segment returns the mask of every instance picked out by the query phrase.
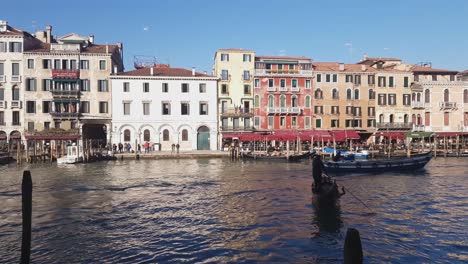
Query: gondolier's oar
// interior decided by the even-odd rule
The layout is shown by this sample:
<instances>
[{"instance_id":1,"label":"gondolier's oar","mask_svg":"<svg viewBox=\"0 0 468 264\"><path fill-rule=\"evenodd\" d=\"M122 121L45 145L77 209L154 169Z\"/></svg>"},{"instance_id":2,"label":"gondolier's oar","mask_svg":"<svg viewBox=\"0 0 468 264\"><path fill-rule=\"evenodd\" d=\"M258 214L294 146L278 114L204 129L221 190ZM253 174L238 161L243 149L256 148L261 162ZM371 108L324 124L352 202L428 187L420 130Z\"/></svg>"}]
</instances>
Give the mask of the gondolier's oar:
<instances>
[{"instance_id":1,"label":"gondolier's oar","mask_svg":"<svg viewBox=\"0 0 468 264\"><path fill-rule=\"evenodd\" d=\"M357 200L361 203L368 209L373 213L375 212L370 208L360 199L347 189L348 194L349 193Z\"/></svg>"}]
</instances>

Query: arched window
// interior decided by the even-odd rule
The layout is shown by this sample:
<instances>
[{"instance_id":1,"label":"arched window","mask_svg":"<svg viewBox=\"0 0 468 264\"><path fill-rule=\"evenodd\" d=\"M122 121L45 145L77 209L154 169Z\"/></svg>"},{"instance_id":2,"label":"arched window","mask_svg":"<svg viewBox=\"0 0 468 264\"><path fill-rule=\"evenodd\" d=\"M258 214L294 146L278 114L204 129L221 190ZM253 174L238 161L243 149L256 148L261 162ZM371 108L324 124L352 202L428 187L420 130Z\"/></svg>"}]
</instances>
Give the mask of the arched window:
<instances>
[{"instance_id":1,"label":"arched window","mask_svg":"<svg viewBox=\"0 0 468 264\"><path fill-rule=\"evenodd\" d=\"M297 103L297 96L293 95L291 98L291 107L297 107L298 106Z\"/></svg>"},{"instance_id":2,"label":"arched window","mask_svg":"<svg viewBox=\"0 0 468 264\"><path fill-rule=\"evenodd\" d=\"M260 96L259 95L255 95L254 102L254 106L256 107L260 107Z\"/></svg>"},{"instance_id":3,"label":"arched window","mask_svg":"<svg viewBox=\"0 0 468 264\"><path fill-rule=\"evenodd\" d=\"M412 123L415 124L416 124L417 119L416 121L416 115L414 114L412 114Z\"/></svg>"},{"instance_id":4,"label":"arched window","mask_svg":"<svg viewBox=\"0 0 468 264\"><path fill-rule=\"evenodd\" d=\"M188 141L188 131L187 129L183 129L182 132L182 141Z\"/></svg>"},{"instance_id":5,"label":"arched window","mask_svg":"<svg viewBox=\"0 0 468 264\"><path fill-rule=\"evenodd\" d=\"M368 97L369 95L369 100L375 100L375 93L373 89L369 89L369 93Z\"/></svg>"},{"instance_id":6,"label":"arched window","mask_svg":"<svg viewBox=\"0 0 468 264\"><path fill-rule=\"evenodd\" d=\"M444 91L444 102L449 102L449 91L450 90L446 89Z\"/></svg>"},{"instance_id":7,"label":"arched window","mask_svg":"<svg viewBox=\"0 0 468 264\"><path fill-rule=\"evenodd\" d=\"M314 98L317 99L322 99L322 90L319 88L317 88L314 93Z\"/></svg>"},{"instance_id":8,"label":"arched window","mask_svg":"<svg viewBox=\"0 0 468 264\"><path fill-rule=\"evenodd\" d=\"M420 114L418 114L417 117L417 124L420 125L422 124L422 119Z\"/></svg>"},{"instance_id":9,"label":"arched window","mask_svg":"<svg viewBox=\"0 0 468 264\"><path fill-rule=\"evenodd\" d=\"M167 129L163 130L163 141L169 141L169 131L170 130Z\"/></svg>"},{"instance_id":10,"label":"arched window","mask_svg":"<svg viewBox=\"0 0 468 264\"><path fill-rule=\"evenodd\" d=\"M337 89L335 88L333 88L332 93L332 99L339 99L339 93Z\"/></svg>"},{"instance_id":11,"label":"arched window","mask_svg":"<svg viewBox=\"0 0 468 264\"><path fill-rule=\"evenodd\" d=\"M413 102L416 101L416 93L412 93L412 100Z\"/></svg>"},{"instance_id":12,"label":"arched window","mask_svg":"<svg viewBox=\"0 0 468 264\"><path fill-rule=\"evenodd\" d=\"M417 102L421 102L421 93L417 93Z\"/></svg>"},{"instance_id":13,"label":"arched window","mask_svg":"<svg viewBox=\"0 0 468 264\"><path fill-rule=\"evenodd\" d=\"M359 91L360 90L356 89L354 91L354 98L355 100L359 100Z\"/></svg>"},{"instance_id":14,"label":"arched window","mask_svg":"<svg viewBox=\"0 0 468 264\"><path fill-rule=\"evenodd\" d=\"M144 137L144 141L150 141L150 131L151 130L145 129L143 133Z\"/></svg>"},{"instance_id":15,"label":"arched window","mask_svg":"<svg viewBox=\"0 0 468 264\"><path fill-rule=\"evenodd\" d=\"M404 122L405 124L409 122L409 118L408 114L405 114L404 117Z\"/></svg>"},{"instance_id":16,"label":"arched window","mask_svg":"<svg viewBox=\"0 0 468 264\"><path fill-rule=\"evenodd\" d=\"M125 142L129 142L131 139L131 133L129 129L125 129L127 130L124 130L124 140Z\"/></svg>"},{"instance_id":17,"label":"arched window","mask_svg":"<svg viewBox=\"0 0 468 264\"><path fill-rule=\"evenodd\" d=\"M20 100L20 91L17 85L16 85L12 87L12 100L16 101Z\"/></svg>"},{"instance_id":18,"label":"arched window","mask_svg":"<svg viewBox=\"0 0 468 264\"><path fill-rule=\"evenodd\" d=\"M273 95L270 95L268 99L268 107L273 108L275 104L275 100Z\"/></svg>"},{"instance_id":19,"label":"arched window","mask_svg":"<svg viewBox=\"0 0 468 264\"><path fill-rule=\"evenodd\" d=\"M384 116L385 115L381 114L379 116L379 123L384 123Z\"/></svg>"},{"instance_id":20,"label":"arched window","mask_svg":"<svg viewBox=\"0 0 468 264\"><path fill-rule=\"evenodd\" d=\"M468 89L466 89L465 88L463 97L464 99L463 100L465 104L468 103Z\"/></svg>"},{"instance_id":21,"label":"arched window","mask_svg":"<svg viewBox=\"0 0 468 264\"><path fill-rule=\"evenodd\" d=\"M394 122L394 116L395 115L391 114L389 116L389 122L392 123Z\"/></svg>"},{"instance_id":22,"label":"arched window","mask_svg":"<svg viewBox=\"0 0 468 264\"><path fill-rule=\"evenodd\" d=\"M285 95L281 95L280 98L280 107L286 107L286 97Z\"/></svg>"},{"instance_id":23,"label":"arched window","mask_svg":"<svg viewBox=\"0 0 468 264\"><path fill-rule=\"evenodd\" d=\"M430 90L428 89L426 89L424 93L425 99L425 103L430 103Z\"/></svg>"},{"instance_id":24,"label":"arched window","mask_svg":"<svg viewBox=\"0 0 468 264\"><path fill-rule=\"evenodd\" d=\"M305 106L306 108L310 108L311 102L310 97L308 94L305 98Z\"/></svg>"},{"instance_id":25,"label":"arched window","mask_svg":"<svg viewBox=\"0 0 468 264\"><path fill-rule=\"evenodd\" d=\"M347 89L347 100L351 100L352 98L352 93L351 89Z\"/></svg>"}]
</instances>

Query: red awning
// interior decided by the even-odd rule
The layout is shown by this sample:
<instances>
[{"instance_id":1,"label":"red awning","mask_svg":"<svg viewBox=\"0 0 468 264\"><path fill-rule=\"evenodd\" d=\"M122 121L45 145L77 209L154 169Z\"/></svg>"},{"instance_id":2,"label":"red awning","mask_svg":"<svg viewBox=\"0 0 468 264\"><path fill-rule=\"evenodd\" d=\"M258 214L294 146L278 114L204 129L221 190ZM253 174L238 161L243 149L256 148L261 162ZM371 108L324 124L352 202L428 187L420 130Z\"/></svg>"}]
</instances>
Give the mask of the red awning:
<instances>
[{"instance_id":1,"label":"red awning","mask_svg":"<svg viewBox=\"0 0 468 264\"><path fill-rule=\"evenodd\" d=\"M452 137L468 135L468 132L436 132L436 137Z\"/></svg>"},{"instance_id":2,"label":"red awning","mask_svg":"<svg viewBox=\"0 0 468 264\"><path fill-rule=\"evenodd\" d=\"M258 141L263 140L264 135L253 133L250 133L246 134L239 134L239 140L242 141Z\"/></svg>"},{"instance_id":3,"label":"red awning","mask_svg":"<svg viewBox=\"0 0 468 264\"><path fill-rule=\"evenodd\" d=\"M223 134L222 137L224 139L226 139L239 138L239 134Z\"/></svg>"},{"instance_id":4,"label":"red awning","mask_svg":"<svg viewBox=\"0 0 468 264\"><path fill-rule=\"evenodd\" d=\"M314 138L314 140L321 140L322 138L328 140L328 139L332 139L332 135L326 130L310 130L308 131L303 131L300 136L301 138L301 140L311 140L313 136Z\"/></svg>"},{"instance_id":5,"label":"red awning","mask_svg":"<svg viewBox=\"0 0 468 264\"><path fill-rule=\"evenodd\" d=\"M360 139L360 137L355 130L335 130L330 132L333 135L336 142L343 142L350 139Z\"/></svg>"},{"instance_id":6,"label":"red awning","mask_svg":"<svg viewBox=\"0 0 468 264\"><path fill-rule=\"evenodd\" d=\"M270 134L265 136L266 139L269 140L288 141L292 141L296 140L299 134L298 132L292 132L294 131L289 132L281 131L283 132L278 132L274 134Z\"/></svg>"},{"instance_id":7,"label":"red awning","mask_svg":"<svg viewBox=\"0 0 468 264\"><path fill-rule=\"evenodd\" d=\"M375 136L381 136L393 139L404 139L406 138L405 134L407 133L405 132L394 131L392 132L380 132L375 134Z\"/></svg>"}]
</instances>

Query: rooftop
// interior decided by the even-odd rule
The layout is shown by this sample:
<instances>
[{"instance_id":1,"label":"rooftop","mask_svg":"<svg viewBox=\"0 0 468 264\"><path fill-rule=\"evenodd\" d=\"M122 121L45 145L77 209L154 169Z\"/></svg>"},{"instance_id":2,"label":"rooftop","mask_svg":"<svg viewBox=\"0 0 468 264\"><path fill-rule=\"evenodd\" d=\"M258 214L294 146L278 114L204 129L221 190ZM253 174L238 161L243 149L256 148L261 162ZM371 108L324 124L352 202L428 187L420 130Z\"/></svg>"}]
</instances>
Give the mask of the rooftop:
<instances>
[{"instance_id":1,"label":"rooftop","mask_svg":"<svg viewBox=\"0 0 468 264\"><path fill-rule=\"evenodd\" d=\"M430 67L426 67L417 65L414 65L411 69L412 72L421 73L443 73L452 74L456 74L459 72L454 70L439 69Z\"/></svg>"},{"instance_id":2,"label":"rooftop","mask_svg":"<svg viewBox=\"0 0 468 264\"><path fill-rule=\"evenodd\" d=\"M117 74L120 76L145 76L168 77L216 77L214 76L197 72L196 71L194 76L192 73L192 70L190 70L182 68L177 68L163 67L153 66L155 67L146 67L125 72L119 73ZM153 74L151 74L151 68L153 69Z\"/></svg>"}]
</instances>

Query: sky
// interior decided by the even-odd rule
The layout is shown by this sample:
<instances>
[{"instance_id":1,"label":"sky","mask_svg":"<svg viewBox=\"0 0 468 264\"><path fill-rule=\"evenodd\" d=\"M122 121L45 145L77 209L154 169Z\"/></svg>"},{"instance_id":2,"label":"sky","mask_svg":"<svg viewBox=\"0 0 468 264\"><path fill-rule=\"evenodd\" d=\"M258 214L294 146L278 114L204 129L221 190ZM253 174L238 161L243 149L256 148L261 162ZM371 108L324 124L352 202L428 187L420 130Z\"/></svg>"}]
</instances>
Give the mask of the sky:
<instances>
[{"instance_id":1,"label":"sky","mask_svg":"<svg viewBox=\"0 0 468 264\"><path fill-rule=\"evenodd\" d=\"M316 61L328 61L350 63L358 62L366 54L370 57L397 57L408 63L430 62L435 69L468 70L468 1L462 0L441 1L437 0L315 0L152 0L111 1L105 0L56 1L50 0L16 0L1 2L0 20L7 20L9 25L32 33L38 30L44 30L46 25L53 25L53 35L60 36L73 32L84 36L95 34L95 43L110 44L123 41L125 70L133 70L134 55L154 56L159 63L167 63L174 67L195 68L199 71L212 72L214 54L218 48L242 48L256 51L257 55L307 56Z\"/></svg>"}]
</instances>

